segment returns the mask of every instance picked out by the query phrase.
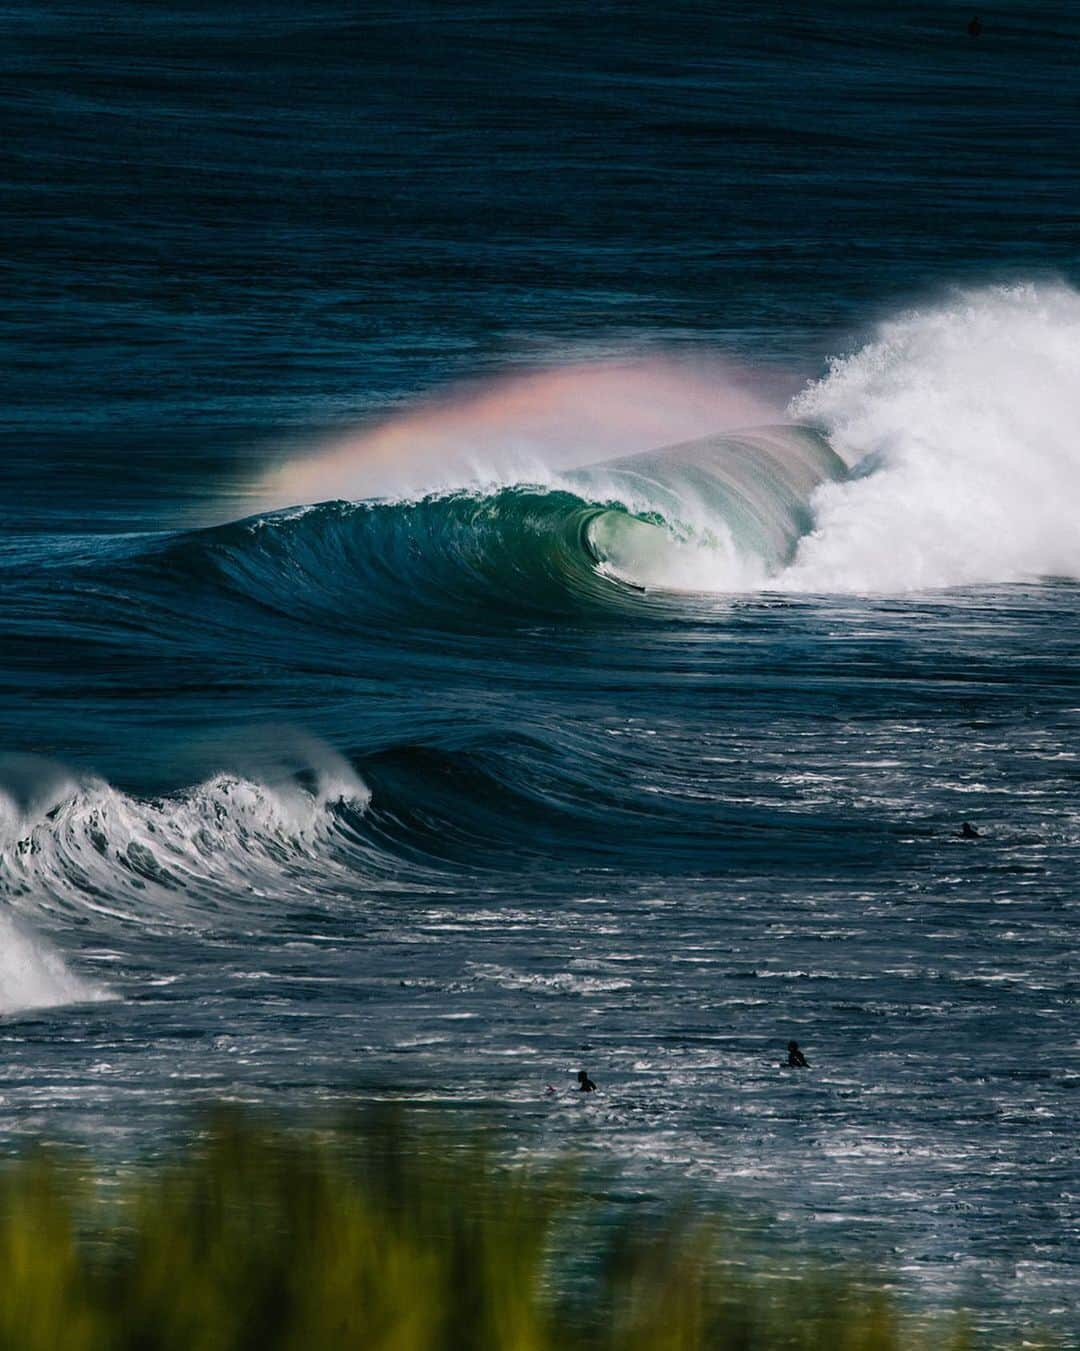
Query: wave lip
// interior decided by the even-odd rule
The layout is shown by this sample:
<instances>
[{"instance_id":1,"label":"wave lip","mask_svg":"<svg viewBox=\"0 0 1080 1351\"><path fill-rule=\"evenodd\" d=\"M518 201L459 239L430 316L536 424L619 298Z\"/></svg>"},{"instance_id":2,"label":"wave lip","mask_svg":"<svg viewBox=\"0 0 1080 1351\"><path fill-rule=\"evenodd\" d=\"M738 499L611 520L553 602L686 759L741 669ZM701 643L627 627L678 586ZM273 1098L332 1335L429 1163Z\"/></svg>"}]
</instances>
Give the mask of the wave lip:
<instances>
[{"instance_id":1,"label":"wave lip","mask_svg":"<svg viewBox=\"0 0 1080 1351\"><path fill-rule=\"evenodd\" d=\"M846 467L824 439L809 428L784 425L700 439L608 462L568 476L599 493L607 492L629 505L631 519L605 516L590 524L590 541L602 565L614 575L634 585L662 592L722 593L756 590L793 558L798 540L812 526L811 497L821 484L845 477ZM663 527L643 531L641 520Z\"/></svg>"}]
</instances>

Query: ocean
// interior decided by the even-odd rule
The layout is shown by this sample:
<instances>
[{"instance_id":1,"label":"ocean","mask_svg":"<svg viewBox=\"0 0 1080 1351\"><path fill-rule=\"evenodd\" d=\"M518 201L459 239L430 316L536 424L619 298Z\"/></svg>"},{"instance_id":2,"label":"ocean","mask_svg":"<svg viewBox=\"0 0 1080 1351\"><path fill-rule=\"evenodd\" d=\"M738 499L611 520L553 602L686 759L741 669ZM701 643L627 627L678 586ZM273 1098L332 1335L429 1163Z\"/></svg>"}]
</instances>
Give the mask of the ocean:
<instances>
[{"instance_id":1,"label":"ocean","mask_svg":"<svg viewBox=\"0 0 1080 1351\"><path fill-rule=\"evenodd\" d=\"M479 2L388 5L29 3L4 8L0 382L0 1147L60 1137L126 1160L166 1150L198 1104L227 1098L302 1113L395 1096L428 1111L496 1118L521 1152L592 1151L617 1163L624 1203L687 1192L808 1253L880 1262L915 1303L966 1308L988 1329L1042 1324L1076 1336L1080 1112L1075 945L1080 844L1080 83L1080 10L1019 1L983 16L976 38L960 5ZM794 1038L811 1068L781 1068ZM582 1067L600 1091L575 1093Z\"/></svg>"}]
</instances>

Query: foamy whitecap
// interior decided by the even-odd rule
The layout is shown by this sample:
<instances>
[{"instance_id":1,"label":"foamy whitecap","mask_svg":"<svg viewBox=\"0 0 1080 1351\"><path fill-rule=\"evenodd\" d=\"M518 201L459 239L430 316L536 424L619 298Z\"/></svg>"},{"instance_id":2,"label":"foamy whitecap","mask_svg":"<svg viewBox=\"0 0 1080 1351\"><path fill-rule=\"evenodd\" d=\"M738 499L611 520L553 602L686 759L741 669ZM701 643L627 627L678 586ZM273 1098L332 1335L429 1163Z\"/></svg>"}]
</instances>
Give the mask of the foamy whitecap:
<instances>
[{"instance_id":1,"label":"foamy whitecap","mask_svg":"<svg viewBox=\"0 0 1080 1351\"><path fill-rule=\"evenodd\" d=\"M279 884L297 862L319 856L322 871L332 871L325 847L335 827L338 806L364 810L371 793L344 760L323 748L322 763L313 769L307 785L287 776L271 785L232 774L221 774L184 792L148 800L124 793L98 777L49 776L50 792L23 800L0 791L0 900L35 917L92 911L104 918L186 922L224 889L246 895Z\"/></svg>"},{"instance_id":2,"label":"foamy whitecap","mask_svg":"<svg viewBox=\"0 0 1080 1351\"><path fill-rule=\"evenodd\" d=\"M794 563L774 583L786 589L823 592L876 592L1018 581L1051 575L1080 578L1080 533L1075 524L1080 485L1080 294L1065 285L1023 285L962 293L938 307L914 311L881 325L874 341L851 356L834 361L827 376L804 391L791 406L792 415L823 427L835 449L857 468L855 478L819 488L814 499L815 529L801 541Z\"/></svg>"}]
</instances>

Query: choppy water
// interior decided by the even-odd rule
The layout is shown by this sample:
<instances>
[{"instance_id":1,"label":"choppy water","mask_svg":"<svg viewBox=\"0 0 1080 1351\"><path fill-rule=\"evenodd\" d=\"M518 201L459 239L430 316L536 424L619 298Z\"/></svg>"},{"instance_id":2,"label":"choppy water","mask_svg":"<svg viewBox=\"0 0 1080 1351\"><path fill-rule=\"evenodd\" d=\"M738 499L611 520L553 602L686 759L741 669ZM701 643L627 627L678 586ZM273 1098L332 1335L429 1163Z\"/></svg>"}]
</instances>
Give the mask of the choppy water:
<instances>
[{"instance_id":1,"label":"choppy water","mask_svg":"<svg viewBox=\"0 0 1080 1351\"><path fill-rule=\"evenodd\" d=\"M457 1108L498 1107L522 1143L610 1148L628 1161L631 1189L713 1188L822 1250L881 1258L917 1293L976 1306L979 1316L1075 1326L1077 1195L1076 889L1080 623L1080 304L1071 252L1080 108L1063 71L1076 20L1024 5L972 45L955 14L846 5L815 20L714 8L420 7L401 13L170 8L169 14L33 5L7 17L7 278L0 523L0 1132L10 1144L43 1130L135 1152L167 1138L192 1102L221 1094L297 1105L387 1091ZM799 1077L777 1065L796 1036L813 1066ZM582 1102L571 1082L585 1064L602 1091Z\"/></svg>"}]
</instances>

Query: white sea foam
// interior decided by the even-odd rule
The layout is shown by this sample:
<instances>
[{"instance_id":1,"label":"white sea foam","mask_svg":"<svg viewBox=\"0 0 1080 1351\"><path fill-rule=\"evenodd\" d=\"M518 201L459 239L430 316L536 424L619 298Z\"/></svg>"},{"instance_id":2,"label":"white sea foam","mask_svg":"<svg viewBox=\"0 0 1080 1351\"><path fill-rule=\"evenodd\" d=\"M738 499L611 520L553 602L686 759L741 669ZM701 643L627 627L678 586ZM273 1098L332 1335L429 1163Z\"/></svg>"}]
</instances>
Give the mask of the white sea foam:
<instances>
[{"instance_id":1,"label":"white sea foam","mask_svg":"<svg viewBox=\"0 0 1080 1351\"><path fill-rule=\"evenodd\" d=\"M8 914L0 912L0 1015L17 1011L99 1000L111 997L105 988L76 976L69 969L57 950L42 940L25 925Z\"/></svg>"},{"instance_id":2,"label":"white sea foam","mask_svg":"<svg viewBox=\"0 0 1080 1351\"><path fill-rule=\"evenodd\" d=\"M135 798L95 776L78 777L42 760L36 777L29 772L30 758L20 757L16 785L0 792L0 900L35 917L90 911L115 918L181 922L223 893L248 896L266 886L275 886L304 859L319 852L321 870L333 870L320 849L333 828L333 808L341 802L363 809L371 794L346 761L318 743L311 743L318 754L309 757L307 785L286 774L269 783L224 773L183 792L155 799Z\"/></svg>"},{"instance_id":3,"label":"white sea foam","mask_svg":"<svg viewBox=\"0 0 1080 1351\"><path fill-rule=\"evenodd\" d=\"M820 429L853 472L846 480L823 482L810 497L813 527L800 541L791 565L778 569L734 540L724 515L727 506L683 484L674 496L670 485L639 481L629 494L625 475L593 471L597 496L605 492L641 514L655 508L688 527L681 532L615 521L619 536L607 545L605 571L650 588L706 592L774 590L831 593L882 593L1031 580L1049 576L1080 577L1080 320L1080 293L1066 286L1029 284L956 293L950 300L882 322L872 341L853 354L833 360L825 377L807 387L788 408L791 419ZM793 439L786 452L793 466L805 450Z\"/></svg>"},{"instance_id":4,"label":"white sea foam","mask_svg":"<svg viewBox=\"0 0 1080 1351\"><path fill-rule=\"evenodd\" d=\"M879 592L1018 581L1050 575L1080 578L1080 294L1064 285L1021 285L961 293L942 305L910 312L881 325L874 341L855 354L833 362L827 375L804 391L791 405L791 416L821 426L834 448L856 468L853 480L823 485L814 497L815 529L801 541L794 564L771 583L783 589L828 592Z\"/></svg>"}]
</instances>

